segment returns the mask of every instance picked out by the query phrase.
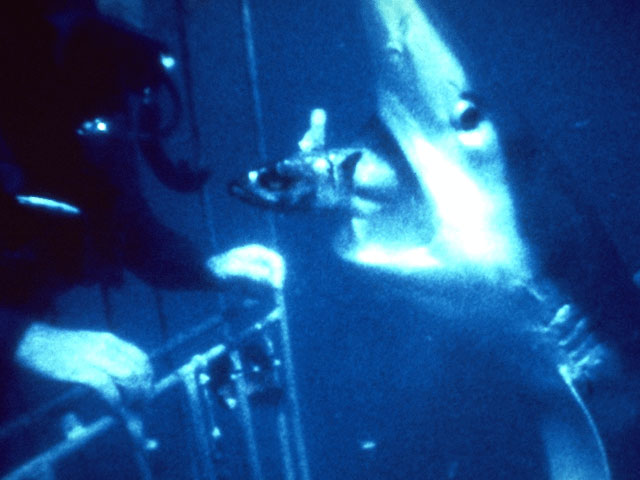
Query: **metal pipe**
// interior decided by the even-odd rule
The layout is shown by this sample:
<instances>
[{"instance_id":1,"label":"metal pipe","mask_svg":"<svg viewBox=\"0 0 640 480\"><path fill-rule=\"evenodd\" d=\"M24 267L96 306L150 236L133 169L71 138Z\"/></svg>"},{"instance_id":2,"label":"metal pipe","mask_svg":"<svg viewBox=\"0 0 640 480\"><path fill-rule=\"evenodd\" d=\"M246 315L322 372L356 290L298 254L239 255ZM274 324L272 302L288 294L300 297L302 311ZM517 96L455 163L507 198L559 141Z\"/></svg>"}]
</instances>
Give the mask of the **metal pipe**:
<instances>
[{"instance_id":1,"label":"metal pipe","mask_svg":"<svg viewBox=\"0 0 640 480\"><path fill-rule=\"evenodd\" d=\"M44 478L54 478L53 473L52 465L75 452L84 446L96 437L106 432L113 427L116 422L115 418L110 416L104 416L86 427L82 427L78 432L41 454L21 466L8 475L4 477L4 480L25 480L35 478L42 478L43 473L48 472Z\"/></svg>"},{"instance_id":2,"label":"metal pipe","mask_svg":"<svg viewBox=\"0 0 640 480\"><path fill-rule=\"evenodd\" d=\"M230 355L236 375L235 381L238 404L240 408L241 418L247 442L247 446L249 457L249 461L254 480L263 480L262 470L258 454L258 450L252 418L252 414L247 393L248 391L243 372L243 367L239 352L236 350L232 350Z\"/></svg>"},{"instance_id":3,"label":"metal pipe","mask_svg":"<svg viewBox=\"0 0 640 480\"><path fill-rule=\"evenodd\" d=\"M310 480L310 474L301 420L299 403L295 378L295 372L293 362L293 357L290 345L290 340L287 317L284 301L284 296L281 290L276 296L280 312L280 322L282 339L281 343L283 352L287 396L292 409L292 424L294 441L297 454L301 480Z\"/></svg>"},{"instance_id":4,"label":"metal pipe","mask_svg":"<svg viewBox=\"0 0 640 480\"><path fill-rule=\"evenodd\" d=\"M214 473L214 467L211 459L209 441L203 418L203 410L200 399L198 389L197 378L196 380L198 359L188 364L190 368L181 368L179 371L185 387L188 398L197 450L198 454L196 460L201 469L198 473L198 478L211 479L215 478Z\"/></svg>"},{"instance_id":5,"label":"metal pipe","mask_svg":"<svg viewBox=\"0 0 640 480\"><path fill-rule=\"evenodd\" d=\"M277 417L277 425L279 438L282 450L282 454L284 465L285 480L295 480L295 473L293 465L293 460L291 457L290 436L286 417L282 411L279 411Z\"/></svg>"},{"instance_id":6,"label":"metal pipe","mask_svg":"<svg viewBox=\"0 0 640 480\"><path fill-rule=\"evenodd\" d=\"M310 480L310 474L301 422L293 362L293 358L290 346L290 339L287 316L283 292L280 288L275 294L280 323L281 337L281 343L283 351L286 387L288 400L292 411L292 419L293 433L301 479ZM263 117L259 87L257 65L249 0L241 0L244 35L247 55L247 61L252 91L256 124L259 157L262 164L266 164L267 156ZM269 222L271 233L275 244L276 240L275 222L272 215L269 215ZM284 432L280 432L282 450L289 449L289 442L285 440ZM286 468L286 458L292 458L291 453L288 451L283 458Z\"/></svg>"},{"instance_id":7,"label":"metal pipe","mask_svg":"<svg viewBox=\"0 0 640 480\"><path fill-rule=\"evenodd\" d=\"M51 410L59 406L77 399L88 392L88 388L83 386L76 386L33 411L19 416L11 421L4 424L0 430L0 440L8 438L16 434L19 430L27 428L33 423L48 415ZM185 333L180 333L174 337L162 347L153 351L149 356L153 360L166 355L221 323L221 317L213 316L194 327ZM155 384L154 391L154 396L180 381L177 370ZM202 355L209 361L224 352L226 347L222 345L216 345Z\"/></svg>"}]
</instances>

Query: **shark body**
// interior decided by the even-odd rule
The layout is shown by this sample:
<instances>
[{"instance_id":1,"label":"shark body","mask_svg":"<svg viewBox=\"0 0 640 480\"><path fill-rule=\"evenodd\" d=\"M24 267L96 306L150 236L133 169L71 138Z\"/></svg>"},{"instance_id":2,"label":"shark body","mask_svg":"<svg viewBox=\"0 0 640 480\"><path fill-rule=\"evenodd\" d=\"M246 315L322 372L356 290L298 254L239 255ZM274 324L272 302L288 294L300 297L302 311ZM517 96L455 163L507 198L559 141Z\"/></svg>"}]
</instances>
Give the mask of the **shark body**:
<instances>
[{"instance_id":1,"label":"shark body","mask_svg":"<svg viewBox=\"0 0 640 480\"><path fill-rule=\"evenodd\" d=\"M254 170L230 184L230 193L247 202L278 211L340 211L345 218L343 228L335 236L334 249L344 260L385 274L405 291L410 282L412 295L447 346L442 356L447 358L470 344L479 368L449 368L460 391L468 392L469 409L477 399L477 389L491 385L483 371L501 354L507 367L496 367L538 406L522 414L532 416L526 431L533 431L542 450L531 478L602 480L611 478L605 448L594 421L575 384L581 366L600 363L603 350L586 334L570 336L585 327L564 303L560 290L542 277L530 239L523 235L520 194L510 182L508 153L491 118L480 106L464 70L430 19L414 0L365 0L363 12L379 74L377 117L368 128L368 138L345 148L325 147L325 112L312 112L309 130L300 142L300 151L286 160ZM572 350L568 356L554 353L554 348L537 348L533 331L560 335L560 343ZM439 400L425 401L449 407L454 403L450 391L431 392ZM425 440L425 451L455 450L458 446L441 447L437 440ZM455 475L476 474L471 466L456 462ZM441 413L444 418L467 418L471 436L476 424L465 415ZM425 376L439 377L442 373L435 367L425 368ZM426 428L439 429L438 423L425 422ZM490 345L488 352L476 347ZM451 347L451 337L460 344ZM485 438L489 450L492 438Z\"/></svg>"}]
</instances>

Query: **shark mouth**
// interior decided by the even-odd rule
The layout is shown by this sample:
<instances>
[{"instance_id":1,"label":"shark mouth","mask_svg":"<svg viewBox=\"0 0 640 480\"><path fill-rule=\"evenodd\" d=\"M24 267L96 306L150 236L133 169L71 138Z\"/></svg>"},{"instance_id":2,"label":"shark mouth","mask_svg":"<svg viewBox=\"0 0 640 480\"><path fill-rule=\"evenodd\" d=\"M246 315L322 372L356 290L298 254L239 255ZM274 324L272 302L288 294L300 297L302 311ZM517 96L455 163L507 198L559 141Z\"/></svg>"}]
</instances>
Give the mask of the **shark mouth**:
<instances>
[{"instance_id":1,"label":"shark mouth","mask_svg":"<svg viewBox=\"0 0 640 480\"><path fill-rule=\"evenodd\" d=\"M353 241L352 246L357 248L338 248L343 257L355 263L366 265L391 268L395 270L404 271L408 273L441 266L441 262L432 255L428 245L418 245L410 243L404 244L389 243L375 239L362 239L362 225L359 219L353 219L350 228L351 236L356 238L360 237L358 241Z\"/></svg>"},{"instance_id":2,"label":"shark mouth","mask_svg":"<svg viewBox=\"0 0 640 480\"><path fill-rule=\"evenodd\" d=\"M431 253L436 236L438 223L432 201L421 194L409 195L403 191L403 198L389 204L384 204L380 210L354 215L336 238L335 247L340 256L354 263L379 267L409 273L441 266L441 262Z\"/></svg>"}]
</instances>

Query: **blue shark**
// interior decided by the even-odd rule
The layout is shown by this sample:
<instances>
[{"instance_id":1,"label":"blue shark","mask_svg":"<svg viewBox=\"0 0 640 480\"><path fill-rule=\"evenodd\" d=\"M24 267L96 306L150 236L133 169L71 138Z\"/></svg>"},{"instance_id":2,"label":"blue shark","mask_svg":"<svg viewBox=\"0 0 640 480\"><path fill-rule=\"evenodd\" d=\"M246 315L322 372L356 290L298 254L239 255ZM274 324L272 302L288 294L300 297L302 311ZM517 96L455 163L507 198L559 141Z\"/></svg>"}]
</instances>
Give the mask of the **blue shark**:
<instances>
[{"instance_id":1,"label":"blue shark","mask_svg":"<svg viewBox=\"0 0 640 480\"><path fill-rule=\"evenodd\" d=\"M521 233L515 192L507 174L508 159L497 128L478 103L465 70L426 11L414 0L363 0L363 15L377 69L377 119L373 126L382 142L365 139L343 148L326 147L327 112L319 108L311 113L309 129L299 143L299 152L279 162L252 170L229 185L230 193L248 203L276 210L341 211L346 219L341 230L335 234L334 251L347 262L382 273L390 280L381 290L396 289L411 297L443 334L441 342L488 346L479 356L504 355L505 375L528 378L525 382L516 381L540 408L521 412L532 417L530 425L544 452L539 460L548 479L608 480L611 476L605 448L593 418L580 394L578 382L584 371L600 363L608 354L585 330L586 321L575 307L568 304L551 282L538 278L530 242ZM484 380L470 380L469 393L482 388ZM440 375L434 367L428 367L424 375ZM521 351L521 356L500 353ZM508 305L518 305L518 310L510 310Z\"/></svg>"}]
</instances>

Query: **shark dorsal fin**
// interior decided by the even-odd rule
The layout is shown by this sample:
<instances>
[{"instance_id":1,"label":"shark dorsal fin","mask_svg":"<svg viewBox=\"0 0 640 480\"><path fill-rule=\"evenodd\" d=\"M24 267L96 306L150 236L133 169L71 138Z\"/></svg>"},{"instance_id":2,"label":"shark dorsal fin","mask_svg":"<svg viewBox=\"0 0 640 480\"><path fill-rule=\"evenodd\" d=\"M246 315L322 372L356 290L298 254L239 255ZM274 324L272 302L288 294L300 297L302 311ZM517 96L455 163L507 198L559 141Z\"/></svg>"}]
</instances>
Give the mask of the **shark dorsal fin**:
<instances>
[{"instance_id":1,"label":"shark dorsal fin","mask_svg":"<svg viewBox=\"0 0 640 480\"><path fill-rule=\"evenodd\" d=\"M363 152L358 150L346 156L344 160L340 163L340 168L343 174L348 178L352 178L355 171L356 166L359 160L362 158Z\"/></svg>"},{"instance_id":2,"label":"shark dorsal fin","mask_svg":"<svg viewBox=\"0 0 640 480\"><path fill-rule=\"evenodd\" d=\"M315 150L321 150L325 144L325 128L327 116L325 110L321 109L313 109L310 115L310 124L309 129L298 143L299 147L302 152L309 152Z\"/></svg>"},{"instance_id":3,"label":"shark dorsal fin","mask_svg":"<svg viewBox=\"0 0 640 480\"><path fill-rule=\"evenodd\" d=\"M355 171L357 164L360 160L362 158L363 152L358 150L346 156L344 160L340 164L339 168L340 176L349 190L353 190L354 177Z\"/></svg>"}]
</instances>

